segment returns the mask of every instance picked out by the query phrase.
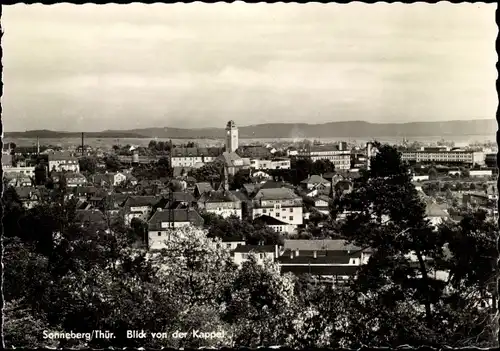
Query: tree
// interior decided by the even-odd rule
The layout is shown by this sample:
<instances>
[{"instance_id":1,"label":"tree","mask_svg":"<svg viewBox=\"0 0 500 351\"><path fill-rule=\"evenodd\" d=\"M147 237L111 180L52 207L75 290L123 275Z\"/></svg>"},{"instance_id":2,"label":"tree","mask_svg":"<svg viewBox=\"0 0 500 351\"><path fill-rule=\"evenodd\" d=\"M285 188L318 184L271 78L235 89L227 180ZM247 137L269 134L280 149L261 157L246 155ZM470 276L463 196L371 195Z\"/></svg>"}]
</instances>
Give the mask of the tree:
<instances>
[{"instance_id":1,"label":"tree","mask_svg":"<svg viewBox=\"0 0 500 351\"><path fill-rule=\"evenodd\" d=\"M327 173L331 173L335 171L335 165L329 160L317 160L312 164L311 173L314 174L321 175Z\"/></svg>"},{"instance_id":2,"label":"tree","mask_svg":"<svg viewBox=\"0 0 500 351\"><path fill-rule=\"evenodd\" d=\"M34 173L36 186L37 185L43 185L46 183L47 179L47 168L46 164L42 161L37 165L35 167Z\"/></svg>"},{"instance_id":3,"label":"tree","mask_svg":"<svg viewBox=\"0 0 500 351\"><path fill-rule=\"evenodd\" d=\"M463 169L461 172L461 176L464 178L469 178L470 176L470 171L467 169Z\"/></svg>"},{"instance_id":4,"label":"tree","mask_svg":"<svg viewBox=\"0 0 500 351\"><path fill-rule=\"evenodd\" d=\"M117 172L121 170L122 168L121 162L119 160L117 156L113 155L108 155L108 156L104 158L106 169L111 172Z\"/></svg>"},{"instance_id":5,"label":"tree","mask_svg":"<svg viewBox=\"0 0 500 351\"><path fill-rule=\"evenodd\" d=\"M438 173L436 169L437 168L431 167L433 168L430 168L428 172L429 178L431 180L436 180L438 177Z\"/></svg>"},{"instance_id":6,"label":"tree","mask_svg":"<svg viewBox=\"0 0 500 351\"><path fill-rule=\"evenodd\" d=\"M85 172L91 174L95 174L95 173L97 169L97 162L96 158L92 157L83 157L79 159L79 167L81 172Z\"/></svg>"},{"instance_id":7,"label":"tree","mask_svg":"<svg viewBox=\"0 0 500 351\"><path fill-rule=\"evenodd\" d=\"M246 184L251 183L250 175L249 175L248 171L243 170L239 170L232 178L230 184L230 189L233 190L241 189L245 183Z\"/></svg>"},{"instance_id":8,"label":"tree","mask_svg":"<svg viewBox=\"0 0 500 351\"><path fill-rule=\"evenodd\" d=\"M363 294L381 295L379 301L388 301L377 308L395 312L412 298L416 306L424 306L425 313L421 318L425 321L427 328L432 329L436 322L432 312L432 307L442 288L440 283L428 277L429 269L423 257L441 254L442 250L425 218L425 210L411 181L407 167L402 161L396 149L387 145L378 145L378 153L372 160L370 171L363 172L361 177L357 182L352 193L348 194L343 202L345 210L355 207L357 211L348 216L341 230L346 239L362 247L370 247L375 251L368 264L361 268L356 285L352 288ZM413 252L417 258L417 262L413 263L406 257ZM394 331L388 329L383 332L388 335ZM414 311L416 318L420 318L420 314ZM387 327L392 328L390 323Z\"/></svg>"},{"instance_id":9,"label":"tree","mask_svg":"<svg viewBox=\"0 0 500 351\"><path fill-rule=\"evenodd\" d=\"M292 317L292 307L294 302L293 279L290 275L281 275L276 264L269 262L265 265L258 265L254 256L250 256L250 259L244 262L233 283L224 294L227 298L226 307L223 312L223 320L232 325L232 331L234 339L234 346L256 347L263 345L270 346L287 344Z\"/></svg>"},{"instance_id":10,"label":"tree","mask_svg":"<svg viewBox=\"0 0 500 351\"><path fill-rule=\"evenodd\" d=\"M213 162L208 163L197 169L190 170L188 174L193 177L199 182L220 182L221 170L224 165L222 160L217 160Z\"/></svg>"}]
</instances>

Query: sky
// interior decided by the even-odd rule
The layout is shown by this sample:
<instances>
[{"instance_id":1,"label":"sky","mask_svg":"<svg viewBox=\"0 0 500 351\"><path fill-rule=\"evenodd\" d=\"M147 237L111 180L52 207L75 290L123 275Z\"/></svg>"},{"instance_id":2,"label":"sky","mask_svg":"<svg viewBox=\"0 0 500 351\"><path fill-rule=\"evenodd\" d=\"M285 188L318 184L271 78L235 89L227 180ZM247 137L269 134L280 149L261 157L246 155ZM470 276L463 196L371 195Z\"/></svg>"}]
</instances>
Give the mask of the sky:
<instances>
[{"instance_id":1,"label":"sky","mask_svg":"<svg viewBox=\"0 0 500 351\"><path fill-rule=\"evenodd\" d=\"M497 76L495 42L498 30L495 21L496 4L465 3L455 4L441 2L437 4L418 3L412 4L289 4L201 3L181 4L33 5L18 4L3 7L2 21L3 73L2 122L6 132L40 129L75 131L94 131L157 127L201 128L206 127L224 127L227 120L234 120L238 126L264 123L319 123L354 120L381 123L485 119L495 118L498 101L495 84Z\"/></svg>"}]
</instances>

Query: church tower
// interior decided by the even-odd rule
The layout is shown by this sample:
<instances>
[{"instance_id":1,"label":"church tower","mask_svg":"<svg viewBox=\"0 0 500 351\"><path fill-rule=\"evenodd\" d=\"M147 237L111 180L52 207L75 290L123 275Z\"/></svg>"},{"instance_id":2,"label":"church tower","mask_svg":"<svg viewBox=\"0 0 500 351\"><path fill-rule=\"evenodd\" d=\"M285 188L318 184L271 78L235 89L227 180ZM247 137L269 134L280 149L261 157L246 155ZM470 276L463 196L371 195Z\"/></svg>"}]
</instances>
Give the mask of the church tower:
<instances>
[{"instance_id":1,"label":"church tower","mask_svg":"<svg viewBox=\"0 0 500 351\"><path fill-rule=\"evenodd\" d=\"M238 148L238 129L235 124L232 120L227 123L225 131L226 131L226 139L225 146L226 150L224 151L231 153L231 152L235 152Z\"/></svg>"}]
</instances>

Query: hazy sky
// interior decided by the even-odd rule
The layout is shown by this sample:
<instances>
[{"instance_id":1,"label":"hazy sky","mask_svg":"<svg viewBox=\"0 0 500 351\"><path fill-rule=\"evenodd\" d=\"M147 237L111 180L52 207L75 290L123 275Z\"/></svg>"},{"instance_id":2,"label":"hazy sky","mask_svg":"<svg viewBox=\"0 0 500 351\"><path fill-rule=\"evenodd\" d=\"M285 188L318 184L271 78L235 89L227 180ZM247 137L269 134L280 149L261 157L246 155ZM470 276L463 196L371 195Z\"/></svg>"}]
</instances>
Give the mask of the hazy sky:
<instances>
[{"instance_id":1,"label":"hazy sky","mask_svg":"<svg viewBox=\"0 0 500 351\"><path fill-rule=\"evenodd\" d=\"M352 120L375 122L395 122L494 118L498 102L495 85L497 55L495 49L496 30L495 15L496 4L453 4L441 2L437 4L318 4L191 4L73 5L69 4L4 6L2 15L4 64L3 124L6 131L41 129L81 131L151 127L224 127L226 120L233 119L239 126L268 122L303 122L312 123Z\"/></svg>"}]
</instances>

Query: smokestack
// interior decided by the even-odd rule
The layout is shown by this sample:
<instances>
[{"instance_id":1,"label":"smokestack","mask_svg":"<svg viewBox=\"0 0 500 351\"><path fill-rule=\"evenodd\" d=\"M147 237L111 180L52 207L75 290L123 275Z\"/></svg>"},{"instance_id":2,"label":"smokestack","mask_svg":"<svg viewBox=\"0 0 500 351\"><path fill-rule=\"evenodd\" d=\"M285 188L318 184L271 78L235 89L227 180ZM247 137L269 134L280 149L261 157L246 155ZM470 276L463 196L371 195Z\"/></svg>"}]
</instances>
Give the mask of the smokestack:
<instances>
[{"instance_id":1,"label":"smokestack","mask_svg":"<svg viewBox=\"0 0 500 351\"><path fill-rule=\"evenodd\" d=\"M40 149L39 138L37 135L37 155L38 157L40 153Z\"/></svg>"},{"instance_id":2,"label":"smokestack","mask_svg":"<svg viewBox=\"0 0 500 351\"><path fill-rule=\"evenodd\" d=\"M370 142L368 143L367 144L367 170L370 170L371 165L372 149L371 151L372 146Z\"/></svg>"},{"instance_id":3,"label":"smokestack","mask_svg":"<svg viewBox=\"0 0 500 351\"><path fill-rule=\"evenodd\" d=\"M84 134L82 131L81 135L81 139L82 153L82 157L84 154Z\"/></svg>"}]
</instances>

